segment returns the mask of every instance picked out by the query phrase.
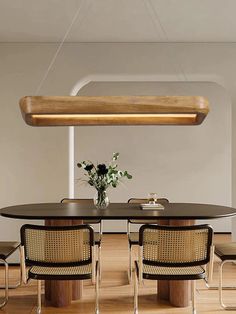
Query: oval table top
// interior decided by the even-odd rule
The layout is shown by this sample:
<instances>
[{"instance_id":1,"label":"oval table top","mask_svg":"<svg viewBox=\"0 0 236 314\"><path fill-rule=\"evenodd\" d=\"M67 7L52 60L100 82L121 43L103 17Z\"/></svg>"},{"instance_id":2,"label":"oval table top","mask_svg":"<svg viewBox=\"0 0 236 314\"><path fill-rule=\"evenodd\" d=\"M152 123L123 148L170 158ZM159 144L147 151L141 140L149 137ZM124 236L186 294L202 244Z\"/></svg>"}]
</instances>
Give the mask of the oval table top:
<instances>
[{"instance_id":1,"label":"oval table top","mask_svg":"<svg viewBox=\"0 0 236 314\"><path fill-rule=\"evenodd\" d=\"M162 210L142 210L139 204L119 203L112 203L105 209L98 209L92 204L64 203L38 203L36 204L30 204L10 206L1 209L0 214L5 217L23 219L30 219L34 220L41 219L47 220L48 219L82 219L102 219L107 220L111 219L115 220L130 219L175 219L179 220L186 219L190 220L201 219L212 219L226 217L230 217L236 215L236 209L231 207L207 204L185 203L168 203L164 205L166 207Z\"/></svg>"}]
</instances>

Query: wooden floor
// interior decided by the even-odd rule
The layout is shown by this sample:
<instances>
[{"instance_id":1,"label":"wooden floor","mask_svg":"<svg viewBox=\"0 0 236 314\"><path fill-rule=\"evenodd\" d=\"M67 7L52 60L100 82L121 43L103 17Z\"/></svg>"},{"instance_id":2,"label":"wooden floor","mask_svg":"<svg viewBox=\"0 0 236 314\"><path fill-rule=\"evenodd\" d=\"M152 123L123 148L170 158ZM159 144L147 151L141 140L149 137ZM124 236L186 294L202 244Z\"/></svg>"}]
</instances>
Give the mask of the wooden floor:
<instances>
[{"instance_id":1,"label":"wooden floor","mask_svg":"<svg viewBox=\"0 0 236 314\"><path fill-rule=\"evenodd\" d=\"M102 280L100 290L100 313L112 314L116 313L123 314L133 313L133 286L128 284L127 276L128 258L127 240L125 235L104 235L102 246ZM191 314L191 308L173 308L166 303L157 301L156 294L156 282L152 281L145 281L139 292L139 314L152 314L156 313L169 314ZM0 310L0 313L19 314L26 314L35 313L37 299L35 282L31 282L27 285L10 291L10 295L8 304L4 309ZM84 295L82 300L75 302L70 306L65 308L55 308L43 306L42 314L52 314L63 313L67 314L78 313L88 314L89 313L94 313L94 296L95 298L94 288L89 281L84 281ZM211 314L225 312L220 306L218 302L218 291L208 290L202 281L197 281L197 312ZM230 263L226 268L225 283L236 283L236 265ZM236 291L225 292L226 300L236 302ZM230 241L230 236L226 235L215 235L215 241L219 242ZM17 275L17 269L11 266L10 273L11 282L13 282ZM217 278L218 261L215 259L214 276L215 283ZM0 278L3 278L3 271L0 267ZM236 311L231 311L231 313L236 313ZM0 291L1 295L4 294Z\"/></svg>"}]
</instances>

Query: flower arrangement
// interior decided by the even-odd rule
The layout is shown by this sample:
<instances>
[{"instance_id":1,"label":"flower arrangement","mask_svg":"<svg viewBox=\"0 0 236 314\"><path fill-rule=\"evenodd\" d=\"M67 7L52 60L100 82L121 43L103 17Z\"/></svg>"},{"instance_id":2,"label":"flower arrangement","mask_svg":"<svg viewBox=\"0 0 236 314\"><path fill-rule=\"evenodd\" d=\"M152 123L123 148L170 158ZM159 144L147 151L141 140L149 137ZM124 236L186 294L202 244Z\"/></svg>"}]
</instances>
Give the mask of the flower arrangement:
<instances>
[{"instance_id":1,"label":"flower arrangement","mask_svg":"<svg viewBox=\"0 0 236 314\"><path fill-rule=\"evenodd\" d=\"M104 208L108 206L109 202L106 192L107 188L111 186L114 188L119 184L122 178L127 177L125 178L130 179L133 177L126 171L121 171L117 169L118 165L117 166L116 162L119 157L119 153L113 153L112 159L107 166L105 163L95 165L90 161L83 161L77 164L78 168L82 168L86 171L85 174L88 180L85 180L89 185L94 187L97 191L97 196L95 200L95 205L100 208Z\"/></svg>"}]
</instances>

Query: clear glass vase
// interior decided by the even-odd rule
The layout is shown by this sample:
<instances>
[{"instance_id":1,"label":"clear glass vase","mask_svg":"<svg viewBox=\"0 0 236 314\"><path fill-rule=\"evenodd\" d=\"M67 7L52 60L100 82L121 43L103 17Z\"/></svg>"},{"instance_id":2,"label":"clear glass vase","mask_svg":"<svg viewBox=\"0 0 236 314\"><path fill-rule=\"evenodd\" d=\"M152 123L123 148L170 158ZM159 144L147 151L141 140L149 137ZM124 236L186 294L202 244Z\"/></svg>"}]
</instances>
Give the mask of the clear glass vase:
<instances>
[{"instance_id":1,"label":"clear glass vase","mask_svg":"<svg viewBox=\"0 0 236 314\"><path fill-rule=\"evenodd\" d=\"M109 198L108 198L106 190L96 190L96 193L94 197L94 205L99 209L104 209L108 207L109 203Z\"/></svg>"}]
</instances>

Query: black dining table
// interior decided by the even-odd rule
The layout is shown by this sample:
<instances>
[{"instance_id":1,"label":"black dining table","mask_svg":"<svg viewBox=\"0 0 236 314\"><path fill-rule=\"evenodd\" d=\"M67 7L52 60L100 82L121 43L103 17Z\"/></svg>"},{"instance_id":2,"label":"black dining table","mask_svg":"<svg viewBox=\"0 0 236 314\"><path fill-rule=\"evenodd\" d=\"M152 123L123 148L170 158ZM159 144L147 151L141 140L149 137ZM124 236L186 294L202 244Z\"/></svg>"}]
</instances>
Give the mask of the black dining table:
<instances>
[{"instance_id":1,"label":"black dining table","mask_svg":"<svg viewBox=\"0 0 236 314\"><path fill-rule=\"evenodd\" d=\"M173 219L180 220L213 219L232 216L236 215L236 209L230 207L208 204L186 203L169 203L165 204L164 210L159 209L157 210L142 210L140 204L122 203L110 203L106 209L98 209L92 204L64 203L36 203L32 204L28 204L11 206L0 209L0 214L5 217L12 218L37 220L42 219L46 220L55 219L59 220L76 219L101 219L105 220L144 219Z\"/></svg>"},{"instance_id":2,"label":"black dining table","mask_svg":"<svg viewBox=\"0 0 236 314\"><path fill-rule=\"evenodd\" d=\"M189 225L195 224L195 220L215 219L226 217L231 217L236 215L236 209L231 207L208 204L186 203L168 203L164 205L164 209L160 210L143 210L139 204L121 203L112 203L105 209L98 209L92 204L64 203L39 203L35 204L28 204L11 206L0 209L0 213L3 217L20 219L41 220L45 220L45 224L50 225L68 225L81 223L85 219L120 220L132 219L139 220L147 219L151 220L155 223L178 226ZM46 283L45 290L45 298L50 301L53 306L61 307L70 304L72 299L79 299L82 295L82 283L78 282L72 286L72 283L68 281L52 281ZM184 307L189 305L190 295L189 283L186 281L162 281L158 282L158 298L168 300L172 305Z\"/></svg>"}]
</instances>

